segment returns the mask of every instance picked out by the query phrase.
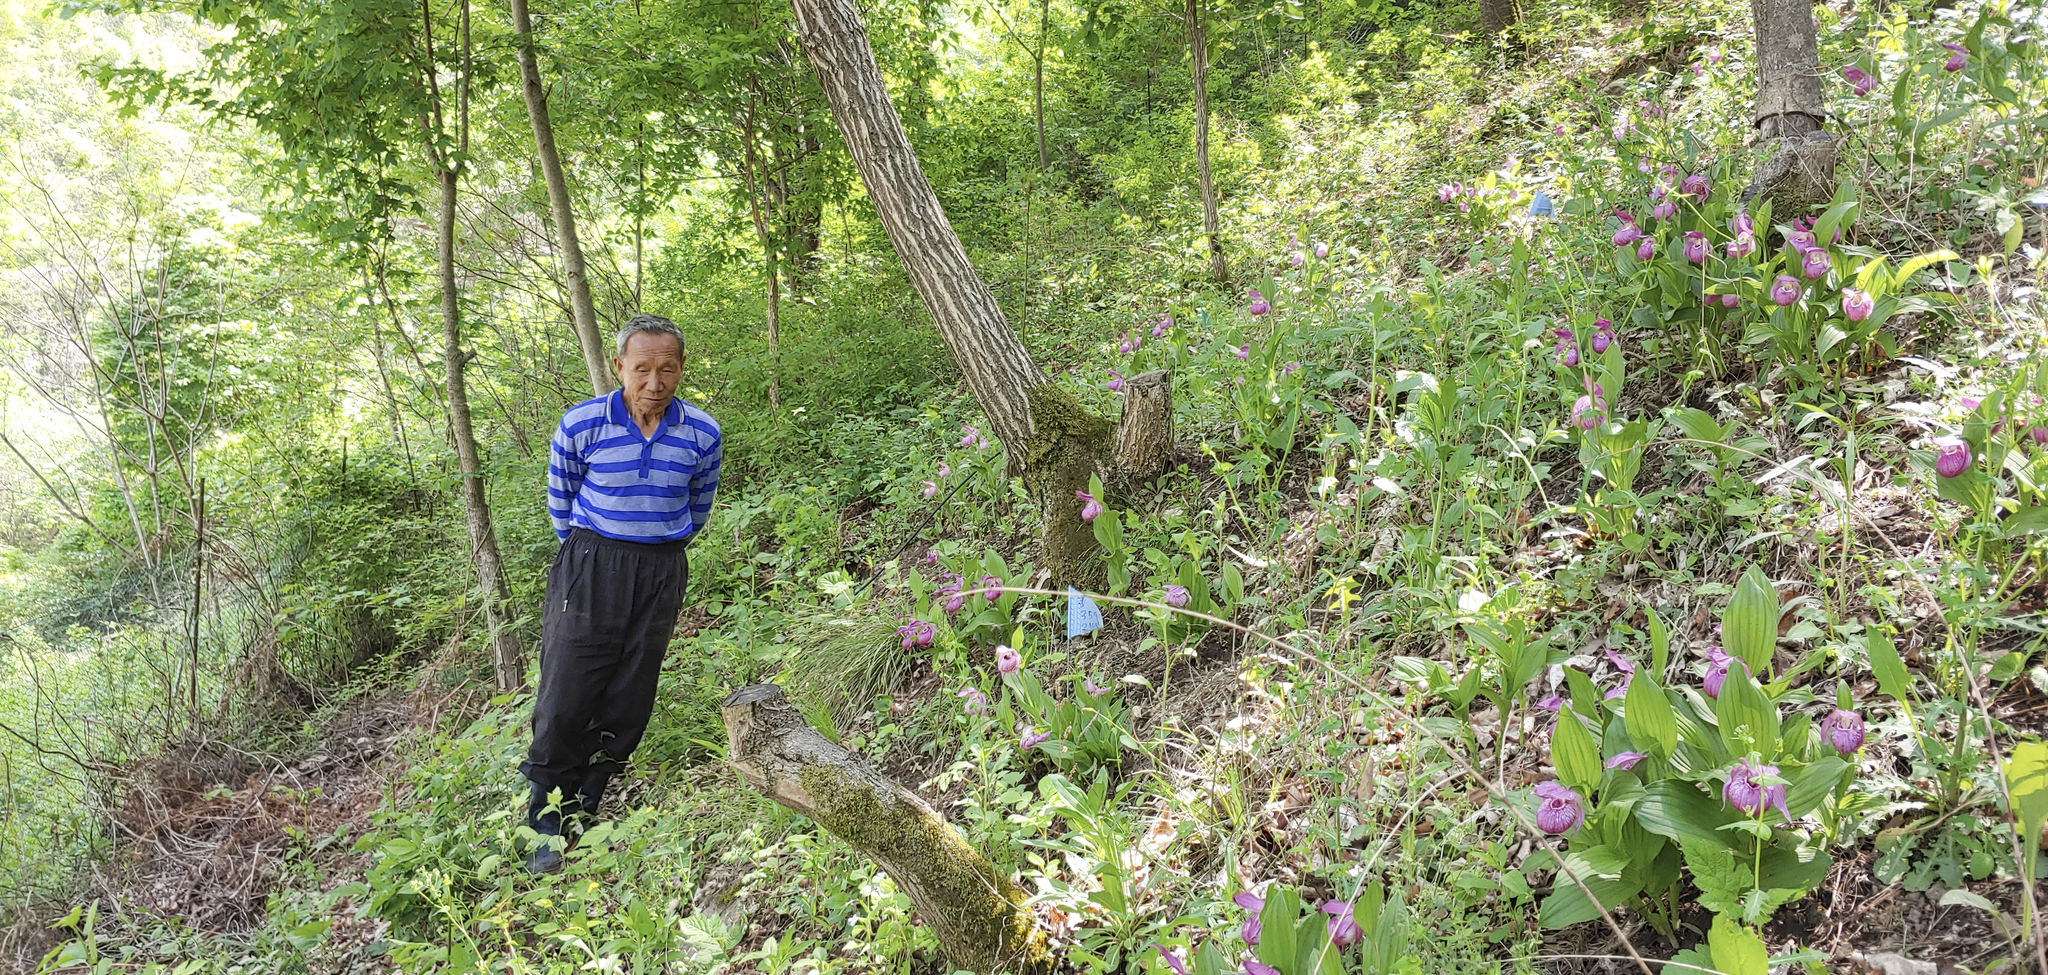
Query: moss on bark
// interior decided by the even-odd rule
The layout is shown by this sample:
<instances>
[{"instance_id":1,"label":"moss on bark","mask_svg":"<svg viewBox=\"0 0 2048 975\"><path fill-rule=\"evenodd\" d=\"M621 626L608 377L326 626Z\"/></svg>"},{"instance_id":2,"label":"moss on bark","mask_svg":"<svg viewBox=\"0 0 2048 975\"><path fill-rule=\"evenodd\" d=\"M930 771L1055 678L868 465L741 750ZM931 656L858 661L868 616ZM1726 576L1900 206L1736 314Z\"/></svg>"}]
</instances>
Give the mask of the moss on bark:
<instances>
[{"instance_id":1,"label":"moss on bark","mask_svg":"<svg viewBox=\"0 0 2048 975\"><path fill-rule=\"evenodd\" d=\"M1088 489L1091 477L1106 473L1113 446L1114 422L1086 411L1071 394L1050 383L1041 383L1028 393L1034 432L1023 453L1023 476L1026 488L1044 512L1046 520L1041 559L1056 584L1098 589L1106 578L1103 563L1095 557L1096 545L1091 527L1079 517L1084 503L1074 494Z\"/></svg>"}]
</instances>

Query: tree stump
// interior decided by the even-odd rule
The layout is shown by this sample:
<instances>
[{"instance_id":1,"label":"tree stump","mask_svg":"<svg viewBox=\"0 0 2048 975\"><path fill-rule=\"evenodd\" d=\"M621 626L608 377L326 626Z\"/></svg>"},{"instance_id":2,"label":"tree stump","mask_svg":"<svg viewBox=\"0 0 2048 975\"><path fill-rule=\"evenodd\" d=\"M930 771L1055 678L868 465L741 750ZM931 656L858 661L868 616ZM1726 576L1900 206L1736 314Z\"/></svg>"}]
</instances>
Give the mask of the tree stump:
<instances>
[{"instance_id":1,"label":"tree stump","mask_svg":"<svg viewBox=\"0 0 2048 975\"><path fill-rule=\"evenodd\" d=\"M785 807L806 816L879 864L909 897L919 917L932 927L953 966L974 971L1042 971L1049 965L1046 935L1033 925L1024 890L976 851L917 795L888 778L859 755L845 750L811 728L778 684L741 686L724 700L721 711L728 737L728 760L748 784Z\"/></svg>"},{"instance_id":2,"label":"tree stump","mask_svg":"<svg viewBox=\"0 0 2048 975\"><path fill-rule=\"evenodd\" d=\"M1129 378L1123 385L1124 400L1122 413L1115 437L1115 458L1120 471L1136 483L1151 481L1167 470L1173 442L1172 420L1171 377L1166 370L1154 370Z\"/></svg>"}]
</instances>

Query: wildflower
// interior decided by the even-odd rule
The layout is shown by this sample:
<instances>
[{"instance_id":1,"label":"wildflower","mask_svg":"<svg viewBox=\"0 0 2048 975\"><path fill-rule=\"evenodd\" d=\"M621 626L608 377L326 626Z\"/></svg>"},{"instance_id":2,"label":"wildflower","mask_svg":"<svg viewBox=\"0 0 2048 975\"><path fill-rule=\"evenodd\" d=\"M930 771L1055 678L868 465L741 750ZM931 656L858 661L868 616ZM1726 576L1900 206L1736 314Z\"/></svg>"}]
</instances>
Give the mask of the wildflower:
<instances>
[{"instance_id":1,"label":"wildflower","mask_svg":"<svg viewBox=\"0 0 2048 975\"><path fill-rule=\"evenodd\" d=\"M1092 680L1092 677L1084 677L1083 689L1090 697L1098 697L1108 692L1109 688L1098 685Z\"/></svg>"},{"instance_id":2,"label":"wildflower","mask_svg":"<svg viewBox=\"0 0 2048 975\"><path fill-rule=\"evenodd\" d=\"M958 446L979 448L986 446L987 442L982 436L976 427L962 423L961 428L965 433Z\"/></svg>"},{"instance_id":3,"label":"wildflower","mask_svg":"<svg viewBox=\"0 0 2048 975\"><path fill-rule=\"evenodd\" d=\"M1696 231L1687 231L1684 235L1684 255L1689 262L1696 264L1704 263L1711 248L1702 232Z\"/></svg>"},{"instance_id":4,"label":"wildflower","mask_svg":"<svg viewBox=\"0 0 2048 975\"><path fill-rule=\"evenodd\" d=\"M1559 363L1566 368L1573 368L1578 366L1581 360L1575 337L1570 329L1560 328L1553 331L1556 339L1555 352Z\"/></svg>"},{"instance_id":5,"label":"wildflower","mask_svg":"<svg viewBox=\"0 0 2048 975\"><path fill-rule=\"evenodd\" d=\"M1693 197L1699 202L1705 202L1710 195L1710 184L1708 178L1703 174L1693 174L1686 177L1681 185L1681 192Z\"/></svg>"},{"instance_id":6,"label":"wildflower","mask_svg":"<svg viewBox=\"0 0 2048 975\"><path fill-rule=\"evenodd\" d=\"M1279 374L1283 377L1291 375L1302 367L1302 363L1298 361L1290 361L1282 366Z\"/></svg>"},{"instance_id":7,"label":"wildflower","mask_svg":"<svg viewBox=\"0 0 2048 975\"><path fill-rule=\"evenodd\" d=\"M1248 360L1250 349L1249 345L1245 344L1237 347L1234 351L1235 356L1242 361Z\"/></svg>"},{"instance_id":8,"label":"wildflower","mask_svg":"<svg viewBox=\"0 0 2048 975\"><path fill-rule=\"evenodd\" d=\"M1733 293L1721 295L1721 303L1724 308L1734 308L1738 306L1740 299L1738 295Z\"/></svg>"},{"instance_id":9,"label":"wildflower","mask_svg":"<svg viewBox=\"0 0 2048 975\"><path fill-rule=\"evenodd\" d=\"M1863 719L1857 713L1839 708L1830 712L1821 722L1820 731L1824 740L1840 754L1846 756L1851 755L1861 748L1865 740L1865 728Z\"/></svg>"},{"instance_id":10,"label":"wildflower","mask_svg":"<svg viewBox=\"0 0 2048 975\"><path fill-rule=\"evenodd\" d=\"M1636 751L1624 751L1607 760L1605 767L1611 769L1619 768L1626 770L1631 770L1645 758L1649 756L1645 753Z\"/></svg>"},{"instance_id":11,"label":"wildflower","mask_svg":"<svg viewBox=\"0 0 2048 975\"><path fill-rule=\"evenodd\" d=\"M1131 332L1126 332L1123 337L1118 347L1118 351L1123 354L1131 354L1138 350L1142 342L1142 337Z\"/></svg>"},{"instance_id":12,"label":"wildflower","mask_svg":"<svg viewBox=\"0 0 2048 975\"><path fill-rule=\"evenodd\" d=\"M1113 392L1120 391L1123 387L1125 383L1124 377L1118 372L1112 369L1109 374L1113 377L1105 384L1105 389Z\"/></svg>"},{"instance_id":13,"label":"wildflower","mask_svg":"<svg viewBox=\"0 0 2048 975\"><path fill-rule=\"evenodd\" d=\"M929 499L935 496L937 490L937 486L935 482L931 480L920 481L924 487L921 493L924 498Z\"/></svg>"},{"instance_id":14,"label":"wildflower","mask_svg":"<svg viewBox=\"0 0 2048 975\"><path fill-rule=\"evenodd\" d=\"M1620 247L1635 243L1643 237L1643 233L1632 220L1625 217L1623 221L1612 237L1613 246Z\"/></svg>"},{"instance_id":15,"label":"wildflower","mask_svg":"<svg viewBox=\"0 0 2048 975\"><path fill-rule=\"evenodd\" d=\"M1803 255L1817 245L1813 234L1809 231L1801 229L1796 229L1786 235L1787 246L1792 250Z\"/></svg>"},{"instance_id":16,"label":"wildflower","mask_svg":"<svg viewBox=\"0 0 2048 975\"><path fill-rule=\"evenodd\" d=\"M1263 315L1270 311L1270 306L1262 294L1256 289L1249 289L1250 304L1247 310L1249 314L1256 316Z\"/></svg>"},{"instance_id":17,"label":"wildflower","mask_svg":"<svg viewBox=\"0 0 2048 975\"><path fill-rule=\"evenodd\" d=\"M1290 256L1289 263L1290 267L1299 268L1304 264L1304 258L1302 252L1296 250Z\"/></svg>"},{"instance_id":18,"label":"wildflower","mask_svg":"<svg viewBox=\"0 0 2048 975\"><path fill-rule=\"evenodd\" d=\"M1021 668L1021 654L1016 650L1005 645L998 645L995 650L995 655L998 672L1005 675L1015 673Z\"/></svg>"},{"instance_id":19,"label":"wildflower","mask_svg":"<svg viewBox=\"0 0 2048 975\"><path fill-rule=\"evenodd\" d=\"M1249 946L1259 945L1261 931L1260 914L1264 906L1264 899L1249 891L1241 891L1232 897L1234 903L1250 912L1250 917L1242 924L1241 933L1244 943Z\"/></svg>"},{"instance_id":20,"label":"wildflower","mask_svg":"<svg viewBox=\"0 0 2048 975\"><path fill-rule=\"evenodd\" d=\"M1157 949L1167 964L1179 975L1188 975L1188 970L1183 960L1177 955L1170 951L1158 942L1154 942L1153 947Z\"/></svg>"},{"instance_id":21,"label":"wildflower","mask_svg":"<svg viewBox=\"0 0 2048 975\"><path fill-rule=\"evenodd\" d=\"M1963 45L1951 43L1942 43L1942 47L1954 52L1948 60L1943 65L1944 70L1953 73L1961 70L1967 65L1967 50Z\"/></svg>"},{"instance_id":22,"label":"wildflower","mask_svg":"<svg viewBox=\"0 0 2048 975\"><path fill-rule=\"evenodd\" d=\"M1665 220L1673 218L1676 214L1678 209L1676 204L1667 200L1659 204L1652 209L1651 214L1654 219Z\"/></svg>"},{"instance_id":23,"label":"wildflower","mask_svg":"<svg viewBox=\"0 0 2048 975\"><path fill-rule=\"evenodd\" d=\"M1448 183L1440 186L1437 195L1440 203L1447 203L1457 195L1459 191L1453 184Z\"/></svg>"},{"instance_id":24,"label":"wildflower","mask_svg":"<svg viewBox=\"0 0 2048 975\"><path fill-rule=\"evenodd\" d=\"M1654 253L1655 248L1654 246L1655 242L1653 238L1646 237L1641 240L1638 246L1636 253L1639 260L1648 261Z\"/></svg>"},{"instance_id":25,"label":"wildflower","mask_svg":"<svg viewBox=\"0 0 2048 975\"><path fill-rule=\"evenodd\" d=\"M1319 260L1327 259L1329 252L1329 245L1325 242L1318 242L1314 245L1313 252L1314 256Z\"/></svg>"},{"instance_id":26,"label":"wildflower","mask_svg":"<svg viewBox=\"0 0 2048 975\"><path fill-rule=\"evenodd\" d=\"M1152 328L1151 333L1154 338L1162 338L1171 328L1173 324L1173 320L1170 314L1161 317Z\"/></svg>"},{"instance_id":27,"label":"wildflower","mask_svg":"<svg viewBox=\"0 0 2048 975\"><path fill-rule=\"evenodd\" d=\"M1816 247L1805 252L1802 268L1803 275L1809 280L1821 278L1827 274L1831 268L1831 263L1827 250Z\"/></svg>"},{"instance_id":28,"label":"wildflower","mask_svg":"<svg viewBox=\"0 0 2048 975\"><path fill-rule=\"evenodd\" d=\"M1710 646L1707 651L1710 666L1703 676L1702 689L1708 697L1718 700L1731 664L1737 660L1718 646ZM1744 664L1746 672L1748 666Z\"/></svg>"},{"instance_id":29,"label":"wildflower","mask_svg":"<svg viewBox=\"0 0 2048 975\"><path fill-rule=\"evenodd\" d=\"M1743 232L1738 234L1725 245L1725 252L1730 259L1746 256L1754 252L1757 246L1753 233Z\"/></svg>"},{"instance_id":30,"label":"wildflower","mask_svg":"<svg viewBox=\"0 0 2048 975\"><path fill-rule=\"evenodd\" d=\"M1279 969L1249 958L1245 963L1245 975L1282 975Z\"/></svg>"},{"instance_id":31,"label":"wildflower","mask_svg":"<svg viewBox=\"0 0 2048 975\"><path fill-rule=\"evenodd\" d=\"M964 593L953 593L944 606L944 609L947 614L957 614L964 606L966 597Z\"/></svg>"},{"instance_id":32,"label":"wildflower","mask_svg":"<svg viewBox=\"0 0 2048 975\"><path fill-rule=\"evenodd\" d=\"M1583 431L1590 431L1605 423L1606 419L1605 412L1606 405L1604 399L1590 394L1585 394L1578 398L1573 405L1571 417L1573 424Z\"/></svg>"},{"instance_id":33,"label":"wildflower","mask_svg":"<svg viewBox=\"0 0 2048 975\"><path fill-rule=\"evenodd\" d=\"M1745 759L1730 768L1723 794L1725 802L1748 815L1758 816L1766 806L1779 809L1786 822L1790 822L1789 810L1786 804L1787 788L1784 784L1764 785L1761 779L1779 774L1777 766L1758 764L1749 759Z\"/></svg>"},{"instance_id":34,"label":"wildflower","mask_svg":"<svg viewBox=\"0 0 2048 975\"><path fill-rule=\"evenodd\" d=\"M1363 938L1363 932L1353 916L1353 907L1349 902L1332 900L1321 905L1321 910L1331 916L1327 923L1327 929L1333 945L1341 949L1355 944Z\"/></svg>"},{"instance_id":35,"label":"wildflower","mask_svg":"<svg viewBox=\"0 0 2048 975\"><path fill-rule=\"evenodd\" d=\"M1554 713L1560 711L1563 705L1563 698L1558 694L1553 693L1537 702L1536 707Z\"/></svg>"},{"instance_id":36,"label":"wildflower","mask_svg":"<svg viewBox=\"0 0 2048 975\"><path fill-rule=\"evenodd\" d=\"M1187 589L1178 585L1169 584L1164 586L1164 601L1168 606L1176 608L1185 607L1189 601L1189 594Z\"/></svg>"},{"instance_id":37,"label":"wildflower","mask_svg":"<svg viewBox=\"0 0 2048 975\"><path fill-rule=\"evenodd\" d=\"M1536 817L1537 827L1543 832L1553 835L1570 833L1582 825L1585 817L1582 798L1576 791L1556 781L1547 781L1534 786L1533 793L1539 801Z\"/></svg>"},{"instance_id":38,"label":"wildflower","mask_svg":"<svg viewBox=\"0 0 2048 975\"><path fill-rule=\"evenodd\" d=\"M895 631L901 638L902 649L908 650L914 647L931 646L936 633L935 624L921 620L913 620Z\"/></svg>"},{"instance_id":39,"label":"wildflower","mask_svg":"<svg viewBox=\"0 0 2048 975\"><path fill-rule=\"evenodd\" d=\"M1019 738L1019 745L1022 750L1028 750L1038 746L1052 737L1049 732L1037 732L1034 726L1026 725Z\"/></svg>"},{"instance_id":40,"label":"wildflower","mask_svg":"<svg viewBox=\"0 0 2048 975\"><path fill-rule=\"evenodd\" d=\"M1842 309L1845 317L1852 322L1862 322L1873 313L1875 304L1873 296L1864 291L1844 288L1842 300Z\"/></svg>"},{"instance_id":41,"label":"wildflower","mask_svg":"<svg viewBox=\"0 0 2048 975\"><path fill-rule=\"evenodd\" d=\"M1770 293L1773 301L1780 306L1788 306L1798 301L1802 293L1802 289L1798 280L1788 275L1777 275Z\"/></svg>"},{"instance_id":42,"label":"wildflower","mask_svg":"<svg viewBox=\"0 0 2048 975\"><path fill-rule=\"evenodd\" d=\"M1842 69L1841 75L1851 84L1853 94L1859 97L1866 96L1872 91L1877 82L1877 78L1855 66L1849 66Z\"/></svg>"},{"instance_id":43,"label":"wildflower","mask_svg":"<svg viewBox=\"0 0 2048 975\"><path fill-rule=\"evenodd\" d=\"M1074 495L1085 503L1080 516L1085 521L1091 522L1101 515L1104 509L1096 498L1088 492L1077 490Z\"/></svg>"},{"instance_id":44,"label":"wildflower","mask_svg":"<svg viewBox=\"0 0 2048 975\"><path fill-rule=\"evenodd\" d=\"M989 701L985 694L977 688L969 687L956 692L956 697L961 698L966 702L963 707L966 713L978 715L987 713Z\"/></svg>"},{"instance_id":45,"label":"wildflower","mask_svg":"<svg viewBox=\"0 0 2048 975\"><path fill-rule=\"evenodd\" d=\"M1605 694L1603 699L1610 700L1624 696L1631 681L1636 672L1636 668L1633 662L1610 649L1606 651L1605 655L1609 662L1622 676L1620 684Z\"/></svg>"},{"instance_id":46,"label":"wildflower","mask_svg":"<svg viewBox=\"0 0 2048 975\"><path fill-rule=\"evenodd\" d=\"M1937 474L1944 478L1952 478L1961 474L1971 464L1972 456L1968 445L1961 437L1948 436L1935 438L1931 441L1938 451L1935 467Z\"/></svg>"},{"instance_id":47,"label":"wildflower","mask_svg":"<svg viewBox=\"0 0 2048 975\"><path fill-rule=\"evenodd\" d=\"M1738 212L1731 220L1729 225L1732 233L1738 236L1753 235L1754 231L1754 220L1748 212Z\"/></svg>"},{"instance_id":48,"label":"wildflower","mask_svg":"<svg viewBox=\"0 0 2048 975\"><path fill-rule=\"evenodd\" d=\"M1592 349L1597 354L1603 354L1618 338L1613 329L1613 324L1609 319L1599 318L1595 322L1596 330L1591 340Z\"/></svg>"},{"instance_id":49,"label":"wildflower","mask_svg":"<svg viewBox=\"0 0 2048 975\"><path fill-rule=\"evenodd\" d=\"M938 554L935 548L933 549L928 549L924 559L926 565L938 565Z\"/></svg>"},{"instance_id":50,"label":"wildflower","mask_svg":"<svg viewBox=\"0 0 2048 975\"><path fill-rule=\"evenodd\" d=\"M1709 63L1717 65L1722 61L1723 57L1722 53L1717 49L1709 51L1708 56Z\"/></svg>"}]
</instances>

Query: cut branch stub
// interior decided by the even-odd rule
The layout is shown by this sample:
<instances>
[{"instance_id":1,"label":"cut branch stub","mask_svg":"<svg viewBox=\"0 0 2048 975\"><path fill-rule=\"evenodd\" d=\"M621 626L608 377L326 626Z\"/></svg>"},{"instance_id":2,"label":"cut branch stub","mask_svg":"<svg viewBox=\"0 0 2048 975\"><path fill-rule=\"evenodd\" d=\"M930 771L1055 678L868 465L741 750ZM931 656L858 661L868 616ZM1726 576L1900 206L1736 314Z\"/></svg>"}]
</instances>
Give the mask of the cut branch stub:
<instances>
[{"instance_id":1,"label":"cut branch stub","mask_svg":"<svg viewBox=\"0 0 2048 975\"><path fill-rule=\"evenodd\" d=\"M1032 922L1025 891L977 852L918 796L881 773L859 755L845 750L811 728L778 684L743 685L726 698L721 709L728 736L728 760L748 784L785 807L806 816L879 864L909 897L920 918L930 925L954 966L975 971L1043 971L1048 962L1046 937Z\"/></svg>"},{"instance_id":2,"label":"cut branch stub","mask_svg":"<svg viewBox=\"0 0 2048 975\"><path fill-rule=\"evenodd\" d=\"M1137 484L1150 481L1167 471L1173 442L1171 391L1171 374L1164 370L1153 370L1130 378L1124 382L1122 390L1124 400L1122 413L1115 437L1115 456L1122 473Z\"/></svg>"}]
</instances>

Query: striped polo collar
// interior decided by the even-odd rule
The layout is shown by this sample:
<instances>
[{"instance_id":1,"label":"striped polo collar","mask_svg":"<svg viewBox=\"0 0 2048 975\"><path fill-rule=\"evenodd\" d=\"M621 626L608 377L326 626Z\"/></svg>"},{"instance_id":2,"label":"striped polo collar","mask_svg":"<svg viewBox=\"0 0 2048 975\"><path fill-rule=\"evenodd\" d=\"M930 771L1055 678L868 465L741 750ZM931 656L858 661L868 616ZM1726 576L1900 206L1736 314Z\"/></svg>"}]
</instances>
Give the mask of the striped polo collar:
<instances>
[{"instance_id":1,"label":"striped polo collar","mask_svg":"<svg viewBox=\"0 0 2048 975\"><path fill-rule=\"evenodd\" d=\"M637 434L640 429L632 417L625 403L622 388L614 391L608 396L608 413L609 421ZM677 426L682 420L681 399L672 395L664 413L662 425L654 437L645 438L649 440L657 439L667 431Z\"/></svg>"}]
</instances>

